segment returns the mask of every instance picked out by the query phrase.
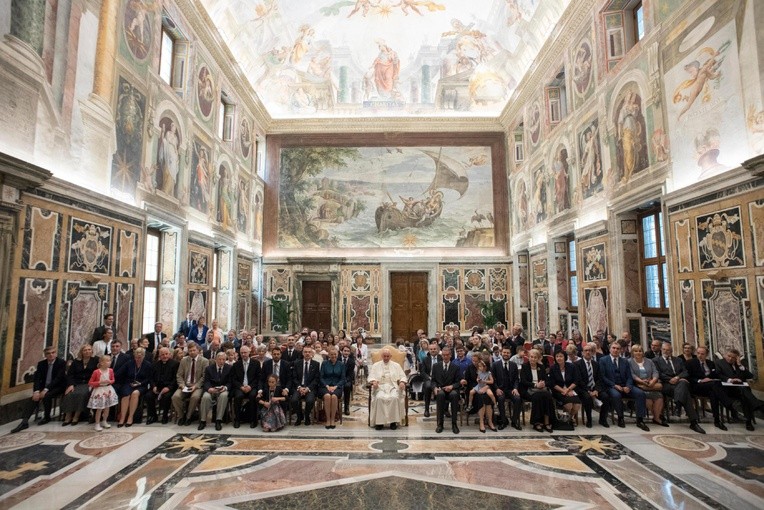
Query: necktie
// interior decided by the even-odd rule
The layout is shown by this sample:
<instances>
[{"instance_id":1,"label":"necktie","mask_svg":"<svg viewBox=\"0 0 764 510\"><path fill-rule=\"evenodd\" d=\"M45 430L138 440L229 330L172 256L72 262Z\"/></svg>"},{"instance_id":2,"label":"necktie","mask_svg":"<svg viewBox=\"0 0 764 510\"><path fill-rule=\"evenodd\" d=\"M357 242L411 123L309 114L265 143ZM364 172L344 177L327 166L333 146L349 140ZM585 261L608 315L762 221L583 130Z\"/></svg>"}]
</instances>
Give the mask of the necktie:
<instances>
[{"instance_id":1,"label":"necktie","mask_svg":"<svg viewBox=\"0 0 764 510\"><path fill-rule=\"evenodd\" d=\"M309 363L305 361L303 373L302 386L305 386L306 381L308 372L309 370Z\"/></svg>"},{"instance_id":2,"label":"necktie","mask_svg":"<svg viewBox=\"0 0 764 510\"><path fill-rule=\"evenodd\" d=\"M221 379L222 379L222 368L220 367L218 367L218 378Z\"/></svg>"},{"instance_id":3,"label":"necktie","mask_svg":"<svg viewBox=\"0 0 764 510\"><path fill-rule=\"evenodd\" d=\"M619 366L618 357L616 357L614 358L613 359L615 365L615 367L618 371Z\"/></svg>"},{"instance_id":4,"label":"necktie","mask_svg":"<svg viewBox=\"0 0 764 510\"><path fill-rule=\"evenodd\" d=\"M704 361L703 366L705 375L708 376L710 374L710 370L707 364Z\"/></svg>"},{"instance_id":5,"label":"necktie","mask_svg":"<svg viewBox=\"0 0 764 510\"><path fill-rule=\"evenodd\" d=\"M594 380L593 377L593 371L591 365L591 364L588 360L586 363L588 378L588 386L590 390L594 388L595 386Z\"/></svg>"},{"instance_id":6,"label":"necktie","mask_svg":"<svg viewBox=\"0 0 764 510\"><path fill-rule=\"evenodd\" d=\"M112 359L111 364L111 365L112 370L116 365L119 355L120 354L115 354Z\"/></svg>"},{"instance_id":7,"label":"necktie","mask_svg":"<svg viewBox=\"0 0 764 510\"><path fill-rule=\"evenodd\" d=\"M445 368L444 372L447 373L448 371L449 365L447 362L445 365Z\"/></svg>"},{"instance_id":8,"label":"necktie","mask_svg":"<svg viewBox=\"0 0 764 510\"><path fill-rule=\"evenodd\" d=\"M431 363L430 376L432 376L434 366L435 366L436 361L436 357L433 356L431 360Z\"/></svg>"},{"instance_id":9,"label":"necktie","mask_svg":"<svg viewBox=\"0 0 764 510\"><path fill-rule=\"evenodd\" d=\"M189 379L189 384L193 386L195 379L195 362L196 358L193 358L192 361L191 365L191 369Z\"/></svg>"},{"instance_id":10,"label":"necktie","mask_svg":"<svg viewBox=\"0 0 764 510\"><path fill-rule=\"evenodd\" d=\"M274 362L273 373L278 379L279 375L279 362L275 363Z\"/></svg>"},{"instance_id":11,"label":"necktie","mask_svg":"<svg viewBox=\"0 0 764 510\"><path fill-rule=\"evenodd\" d=\"M48 367L46 376L45 385L46 389L50 385L52 381L52 377L53 363L48 363Z\"/></svg>"},{"instance_id":12,"label":"necktie","mask_svg":"<svg viewBox=\"0 0 764 510\"><path fill-rule=\"evenodd\" d=\"M509 370L508 365L509 367L509 363L510 362L506 361L504 363L505 372L506 371L508 372Z\"/></svg>"},{"instance_id":13,"label":"necktie","mask_svg":"<svg viewBox=\"0 0 764 510\"><path fill-rule=\"evenodd\" d=\"M155 350L158 347L160 342L159 335L158 333L155 333Z\"/></svg>"},{"instance_id":14,"label":"necktie","mask_svg":"<svg viewBox=\"0 0 764 510\"><path fill-rule=\"evenodd\" d=\"M670 365L671 370L671 374L672 376L675 375L675 371L672 359L667 357L666 359L665 357L666 362Z\"/></svg>"},{"instance_id":15,"label":"necktie","mask_svg":"<svg viewBox=\"0 0 764 510\"><path fill-rule=\"evenodd\" d=\"M248 362L243 362L244 375L243 384L245 386L249 385L248 384L248 368L249 362L247 361Z\"/></svg>"}]
</instances>

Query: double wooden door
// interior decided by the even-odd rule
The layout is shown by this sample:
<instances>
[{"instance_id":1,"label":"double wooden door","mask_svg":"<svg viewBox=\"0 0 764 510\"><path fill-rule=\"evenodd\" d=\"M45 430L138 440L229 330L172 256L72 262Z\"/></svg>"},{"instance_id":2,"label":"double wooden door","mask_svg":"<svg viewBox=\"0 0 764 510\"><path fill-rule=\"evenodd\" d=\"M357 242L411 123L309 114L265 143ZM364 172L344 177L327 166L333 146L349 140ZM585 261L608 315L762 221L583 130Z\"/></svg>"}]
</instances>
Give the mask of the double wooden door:
<instances>
[{"instance_id":1,"label":"double wooden door","mask_svg":"<svg viewBox=\"0 0 764 510\"><path fill-rule=\"evenodd\" d=\"M314 330L327 332L331 331L331 281L302 281L302 325Z\"/></svg>"},{"instance_id":2,"label":"double wooden door","mask_svg":"<svg viewBox=\"0 0 764 510\"><path fill-rule=\"evenodd\" d=\"M394 272L390 274L391 302L391 312L392 336L389 340L393 343L399 336L409 341L415 336L418 329L428 330L428 273L422 272Z\"/></svg>"}]
</instances>

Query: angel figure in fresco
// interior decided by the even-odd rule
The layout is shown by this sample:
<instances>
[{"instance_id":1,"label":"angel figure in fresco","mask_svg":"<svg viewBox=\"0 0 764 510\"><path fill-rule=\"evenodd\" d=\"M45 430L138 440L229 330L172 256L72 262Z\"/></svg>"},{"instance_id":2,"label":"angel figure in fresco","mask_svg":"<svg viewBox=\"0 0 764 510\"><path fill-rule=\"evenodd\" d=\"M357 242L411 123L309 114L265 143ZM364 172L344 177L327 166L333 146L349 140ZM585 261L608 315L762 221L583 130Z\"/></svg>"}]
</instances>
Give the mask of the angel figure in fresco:
<instances>
[{"instance_id":1,"label":"angel figure in fresco","mask_svg":"<svg viewBox=\"0 0 764 510\"><path fill-rule=\"evenodd\" d=\"M722 75L720 68L725 58L719 58L724 51L730 46L731 42L727 40L718 50L708 47L702 48L697 57L701 59L704 54L709 56L702 64L699 60L694 60L684 66L685 71L691 76L676 87L673 97L673 103L687 102L678 115L679 120L691 108L702 92L701 102L706 103L711 100L712 94L709 85L710 80L715 83L717 89Z\"/></svg>"},{"instance_id":2,"label":"angel figure in fresco","mask_svg":"<svg viewBox=\"0 0 764 510\"><path fill-rule=\"evenodd\" d=\"M209 178L210 174L209 167L209 160L206 148L194 144L194 150L197 160L197 164L195 173L191 188L191 205L201 211L206 211L209 198Z\"/></svg>"},{"instance_id":3,"label":"angel figure in fresco","mask_svg":"<svg viewBox=\"0 0 764 510\"><path fill-rule=\"evenodd\" d=\"M547 216L547 186L544 169L540 168L537 172L535 177L534 194L534 201L536 216L536 222L539 223L545 220Z\"/></svg>"},{"instance_id":4,"label":"angel figure in fresco","mask_svg":"<svg viewBox=\"0 0 764 510\"><path fill-rule=\"evenodd\" d=\"M599 157L599 153L597 144L598 126L592 126L582 135L583 149L581 160L582 171L581 176L581 183L583 190L587 189L599 180L602 172Z\"/></svg>"},{"instance_id":5,"label":"angel figure in fresco","mask_svg":"<svg viewBox=\"0 0 764 510\"><path fill-rule=\"evenodd\" d=\"M362 10L362 16L366 17L371 7L375 7L378 6L374 4L369 0L357 0L353 9L348 15L347 18L349 18L356 14L360 10ZM352 2L348 2L349 5Z\"/></svg>"},{"instance_id":6,"label":"angel figure in fresco","mask_svg":"<svg viewBox=\"0 0 764 510\"><path fill-rule=\"evenodd\" d=\"M507 26L512 26L523 19L523 13L519 5L517 0L507 0Z\"/></svg>"},{"instance_id":7,"label":"angel figure in fresco","mask_svg":"<svg viewBox=\"0 0 764 510\"><path fill-rule=\"evenodd\" d=\"M217 197L218 204L217 215L217 220L225 230L232 226L232 212L233 200L231 186L231 178L227 169L222 164L219 169L219 177Z\"/></svg>"},{"instance_id":8,"label":"angel figure in fresco","mask_svg":"<svg viewBox=\"0 0 764 510\"><path fill-rule=\"evenodd\" d=\"M400 2L395 6L400 8L404 15L408 16L409 9L423 17L423 13L419 10L418 6L426 7L431 12L445 10L445 6L432 1L410 0L400 0Z\"/></svg>"},{"instance_id":9,"label":"angel figure in fresco","mask_svg":"<svg viewBox=\"0 0 764 510\"><path fill-rule=\"evenodd\" d=\"M495 51L487 44L488 39L486 34L478 30L473 29L474 24L464 25L464 23L457 19L451 19L452 30L441 33L442 38L453 37L453 40L449 46L444 62L446 69L446 75L452 75L473 69L479 64L489 58Z\"/></svg>"},{"instance_id":10,"label":"angel figure in fresco","mask_svg":"<svg viewBox=\"0 0 764 510\"><path fill-rule=\"evenodd\" d=\"M573 79L577 92L582 95L586 92L589 87L591 75L591 66L592 62L591 55L591 49L588 43L582 43L576 52L573 73Z\"/></svg>"},{"instance_id":11,"label":"angel figure in fresco","mask_svg":"<svg viewBox=\"0 0 764 510\"><path fill-rule=\"evenodd\" d=\"M764 110L759 110L757 113L755 105L750 105L747 110L746 115L746 122L751 138L751 147L758 153L764 152Z\"/></svg>"},{"instance_id":12,"label":"angel figure in fresco","mask_svg":"<svg viewBox=\"0 0 764 510\"><path fill-rule=\"evenodd\" d=\"M177 126L173 120L168 119L159 142L157 161L158 165L158 170L161 172L162 182L161 190L169 196L175 196L175 188L179 171L179 137L177 131Z\"/></svg>"},{"instance_id":13,"label":"angel figure in fresco","mask_svg":"<svg viewBox=\"0 0 764 510\"><path fill-rule=\"evenodd\" d=\"M130 5L133 16L127 31L145 48L147 42L146 37L146 28L150 29L150 21L148 16L152 9L145 0L131 0Z\"/></svg>"},{"instance_id":14,"label":"angel figure in fresco","mask_svg":"<svg viewBox=\"0 0 764 510\"><path fill-rule=\"evenodd\" d=\"M569 169L567 148L561 147L555 156L552 168L554 177L555 193L555 203L558 213L570 207L569 192Z\"/></svg>"},{"instance_id":15,"label":"angel figure in fresco","mask_svg":"<svg viewBox=\"0 0 764 510\"><path fill-rule=\"evenodd\" d=\"M396 88L400 70L400 63L397 53L387 46L383 40L376 40L379 52L372 65L374 72L374 81L378 96L385 98L390 98L395 96Z\"/></svg>"},{"instance_id":16,"label":"angel figure in fresco","mask_svg":"<svg viewBox=\"0 0 764 510\"><path fill-rule=\"evenodd\" d=\"M618 117L617 128L617 140L623 155L623 175L621 180L622 184L628 182L637 168L641 151L642 125L639 120L641 114L639 104L639 98L635 92L629 91L626 95Z\"/></svg>"},{"instance_id":17,"label":"angel figure in fresco","mask_svg":"<svg viewBox=\"0 0 764 510\"><path fill-rule=\"evenodd\" d=\"M238 228L239 232L246 233L247 231L247 225L250 208L250 202L249 181L241 178L239 186L238 207Z\"/></svg>"},{"instance_id":18,"label":"angel figure in fresco","mask_svg":"<svg viewBox=\"0 0 764 510\"><path fill-rule=\"evenodd\" d=\"M290 63L294 65L299 64L305 56L310 48L315 31L310 25L304 24L299 28L297 37L293 45L289 58Z\"/></svg>"},{"instance_id":19,"label":"angel figure in fresco","mask_svg":"<svg viewBox=\"0 0 764 510\"><path fill-rule=\"evenodd\" d=\"M255 17L251 21L255 23L257 26L264 23L267 18L278 11L278 5L276 0L265 0L264 2L255 6Z\"/></svg>"}]
</instances>

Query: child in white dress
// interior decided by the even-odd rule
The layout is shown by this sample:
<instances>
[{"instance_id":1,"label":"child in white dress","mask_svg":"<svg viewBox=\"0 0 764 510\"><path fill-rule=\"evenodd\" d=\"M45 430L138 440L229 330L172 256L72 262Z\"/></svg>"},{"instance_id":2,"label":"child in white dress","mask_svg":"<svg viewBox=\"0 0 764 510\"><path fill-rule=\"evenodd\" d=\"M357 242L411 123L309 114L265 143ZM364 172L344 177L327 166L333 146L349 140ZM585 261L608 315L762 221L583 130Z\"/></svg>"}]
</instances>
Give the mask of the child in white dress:
<instances>
[{"instance_id":1,"label":"child in white dress","mask_svg":"<svg viewBox=\"0 0 764 510\"><path fill-rule=\"evenodd\" d=\"M105 355L100 358L98 368L94 371L88 384L91 388L91 393L87 407L95 410L95 431L101 431L105 428L111 428L107 421L108 409L118 403L118 397L115 390L112 386L115 380L113 371L110 367L111 359L110 355Z\"/></svg>"}]
</instances>

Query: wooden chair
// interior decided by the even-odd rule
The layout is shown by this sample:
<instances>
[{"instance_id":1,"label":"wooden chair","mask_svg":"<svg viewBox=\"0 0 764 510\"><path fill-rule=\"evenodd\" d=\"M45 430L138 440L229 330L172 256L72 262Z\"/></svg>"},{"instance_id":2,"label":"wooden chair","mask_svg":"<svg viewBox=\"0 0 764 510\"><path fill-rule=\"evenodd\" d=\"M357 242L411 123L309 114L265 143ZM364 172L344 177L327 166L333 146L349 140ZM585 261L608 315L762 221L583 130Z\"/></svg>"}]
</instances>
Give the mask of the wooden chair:
<instances>
[{"instance_id":1,"label":"wooden chair","mask_svg":"<svg viewBox=\"0 0 764 510\"><path fill-rule=\"evenodd\" d=\"M401 367L401 369L404 369L406 357L406 353L393 348L389 348L391 355L391 361L398 363ZM409 410L409 401L408 382L404 391L405 395L404 409L405 411L403 425L408 426L409 424L408 414ZM371 426L371 413L372 391L372 387L370 383L366 382L366 387L368 391L368 425ZM375 363L382 360L382 351L381 349L371 353L371 363L369 367Z\"/></svg>"}]
</instances>

